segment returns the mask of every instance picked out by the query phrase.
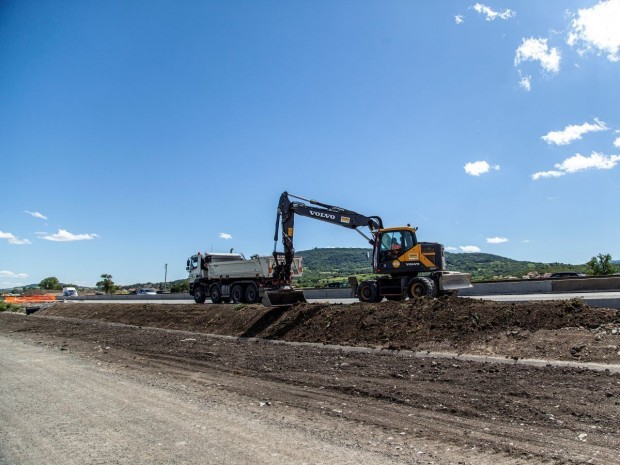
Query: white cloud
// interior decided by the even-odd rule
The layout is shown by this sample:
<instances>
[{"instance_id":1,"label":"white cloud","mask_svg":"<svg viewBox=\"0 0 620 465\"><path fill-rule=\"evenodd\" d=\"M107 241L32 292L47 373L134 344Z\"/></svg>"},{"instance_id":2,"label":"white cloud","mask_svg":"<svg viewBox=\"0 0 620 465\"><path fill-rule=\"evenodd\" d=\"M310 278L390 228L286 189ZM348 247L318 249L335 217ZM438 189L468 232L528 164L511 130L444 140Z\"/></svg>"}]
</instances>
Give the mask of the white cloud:
<instances>
[{"instance_id":1,"label":"white cloud","mask_svg":"<svg viewBox=\"0 0 620 465\"><path fill-rule=\"evenodd\" d=\"M0 277L7 278L11 278L24 279L28 277L28 275L24 273L16 273L9 271L0 271Z\"/></svg>"},{"instance_id":2,"label":"white cloud","mask_svg":"<svg viewBox=\"0 0 620 465\"><path fill-rule=\"evenodd\" d=\"M536 180L541 178L554 177L558 177L590 169L613 169L620 161L620 155L611 155L607 156L598 152L594 152L588 157L584 156L578 153L573 156L568 158L562 162L554 165L557 170L534 173L531 179Z\"/></svg>"},{"instance_id":3,"label":"white cloud","mask_svg":"<svg viewBox=\"0 0 620 465\"><path fill-rule=\"evenodd\" d=\"M461 15L456 15L454 18L456 24L462 24L464 21L464 17Z\"/></svg>"},{"instance_id":4,"label":"white cloud","mask_svg":"<svg viewBox=\"0 0 620 465\"><path fill-rule=\"evenodd\" d=\"M508 239L504 237L503 237L495 236L497 237L492 237L486 238L486 242L492 244L498 244L508 242Z\"/></svg>"},{"instance_id":5,"label":"white cloud","mask_svg":"<svg viewBox=\"0 0 620 465\"><path fill-rule=\"evenodd\" d=\"M484 161L478 161L474 162L468 162L464 167L465 172L470 175L474 176L478 176L488 172L492 169L497 171L500 170L500 166L498 165L491 166L488 162Z\"/></svg>"},{"instance_id":6,"label":"white cloud","mask_svg":"<svg viewBox=\"0 0 620 465\"><path fill-rule=\"evenodd\" d=\"M521 76L521 78L519 82L519 86L528 92L531 90L531 75L524 75L526 76Z\"/></svg>"},{"instance_id":7,"label":"white cloud","mask_svg":"<svg viewBox=\"0 0 620 465\"><path fill-rule=\"evenodd\" d=\"M467 245L469 246L459 246L462 252L467 253L477 253L481 251L481 250L479 247L471 245Z\"/></svg>"},{"instance_id":8,"label":"white cloud","mask_svg":"<svg viewBox=\"0 0 620 465\"><path fill-rule=\"evenodd\" d=\"M576 140L580 140L584 134L591 132L596 132L608 130L606 123L595 118L595 124L588 123L584 123L581 125L572 125L566 126L562 131L551 131L547 134L540 138L549 144L562 145L567 145Z\"/></svg>"},{"instance_id":9,"label":"white cloud","mask_svg":"<svg viewBox=\"0 0 620 465\"><path fill-rule=\"evenodd\" d=\"M546 39L527 38L529 39L523 39L522 43L516 50L514 62L515 66L519 66L523 61L539 61L543 69L544 70L550 73L558 73L560 69L560 64L561 58L559 50L556 47L549 49Z\"/></svg>"},{"instance_id":10,"label":"white cloud","mask_svg":"<svg viewBox=\"0 0 620 465\"><path fill-rule=\"evenodd\" d=\"M534 180L538 180L542 178L557 177L559 177L565 175L566 173L558 171L552 170L548 171L533 173L532 178Z\"/></svg>"},{"instance_id":11,"label":"white cloud","mask_svg":"<svg viewBox=\"0 0 620 465\"><path fill-rule=\"evenodd\" d=\"M18 245L30 244L32 242L27 239L20 238L11 233L0 231L0 239L5 239L7 240L9 244Z\"/></svg>"},{"instance_id":12,"label":"white cloud","mask_svg":"<svg viewBox=\"0 0 620 465\"><path fill-rule=\"evenodd\" d=\"M620 137L619 137L615 139L613 143L615 147L616 147L620 148Z\"/></svg>"},{"instance_id":13,"label":"white cloud","mask_svg":"<svg viewBox=\"0 0 620 465\"><path fill-rule=\"evenodd\" d=\"M220 234L219 232L219 238L227 240L231 239L234 237L230 234L221 232Z\"/></svg>"},{"instance_id":14,"label":"white cloud","mask_svg":"<svg viewBox=\"0 0 620 465\"><path fill-rule=\"evenodd\" d=\"M47 220L48 218L39 212L34 212L26 211L24 212L36 218Z\"/></svg>"},{"instance_id":15,"label":"white cloud","mask_svg":"<svg viewBox=\"0 0 620 465\"><path fill-rule=\"evenodd\" d=\"M571 29L567 38L567 43L571 46L577 46L580 54L590 50L595 50L599 53L606 53L609 61L617 63L620 59L620 0L609 0L605 1L601 1L592 7L578 10L577 17L571 22Z\"/></svg>"},{"instance_id":16,"label":"white cloud","mask_svg":"<svg viewBox=\"0 0 620 465\"><path fill-rule=\"evenodd\" d=\"M96 234L74 234L67 231L63 229L59 229L57 233L53 234L42 232L36 232L37 236L41 239L58 242L66 242L87 240L91 240L100 237Z\"/></svg>"},{"instance_id":17,"label":"white cloud","mask_svg":"<svg viewBox=\"0 0 620 465\"><path fill-rule=\"evenodd\" d=\"M504 12L499 12L495 11L488 6L480 3L477 3L471 7L477 12L482 14L486 16L486 21L492 21L498 18L506 20L514 16L515 12L507 8Z\"/></svg>"},{"instance_id":18,"label":"white cloud","mask_svg":"<svg viewBox=\"0 0 620 465\"><path fill-rule=\"evenodd\" d=\"M457 252L459 249L456 247L451 246L447 246L446 248L445 246L445 251L452 252Z\"/></svg>"},{"instance_id":19,"label":"white cloud","mask_svg":"<svg viewBox=\"0 0 620 465\"><path fill-rule=\"evenodd\" d=\"M553 165L557 168L568 173L573 173L589 169L611 169L615 167L620 160L620 155L612 155L608 156L594 151L588 158L578 153L559 164Z\"/></svg>"}]
</instances>

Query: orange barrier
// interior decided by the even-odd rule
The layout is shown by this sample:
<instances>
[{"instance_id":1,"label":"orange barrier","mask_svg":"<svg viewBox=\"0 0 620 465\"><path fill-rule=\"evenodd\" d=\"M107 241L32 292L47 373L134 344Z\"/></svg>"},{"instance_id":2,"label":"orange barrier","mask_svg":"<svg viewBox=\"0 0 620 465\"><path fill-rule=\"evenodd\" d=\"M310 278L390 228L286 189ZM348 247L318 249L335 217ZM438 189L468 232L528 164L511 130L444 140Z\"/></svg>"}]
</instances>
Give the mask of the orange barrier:
<instances>
[{"instance_id":1,"label":"orange barrier","mask_svg":"<svg viewBox=\"0 0 620 465\"><path fill-rule=\"evenodd\" d=\"M3 298L6 303L12 303L16 304L25 303L33 303L52 302L56 301L56 294L44 294L46 295L22 296L7 296Z\"/></svg>"}]
</instances>

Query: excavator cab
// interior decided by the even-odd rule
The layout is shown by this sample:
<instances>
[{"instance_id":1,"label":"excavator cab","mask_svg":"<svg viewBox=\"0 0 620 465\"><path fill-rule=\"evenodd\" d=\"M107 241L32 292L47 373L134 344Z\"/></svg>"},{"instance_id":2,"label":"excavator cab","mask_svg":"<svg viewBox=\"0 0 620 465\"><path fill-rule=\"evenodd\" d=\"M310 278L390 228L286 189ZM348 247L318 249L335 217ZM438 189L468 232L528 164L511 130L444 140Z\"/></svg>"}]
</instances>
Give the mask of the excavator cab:
<instances>
[{"instance_id":1,"label":"excavator cab","mask_svg":"<svg viewBox=\"0 0 620 465\"><path fill-rule=\"evenodd\" d=\"M429 272L443 269L444 252L442 244L430 243L421 243L417 241L416 232L417 228L403 227L380 229L376 234L373 253L373 268L376 273L396 275L413 274L420 272Z\"/></svg>"}]
</instances>

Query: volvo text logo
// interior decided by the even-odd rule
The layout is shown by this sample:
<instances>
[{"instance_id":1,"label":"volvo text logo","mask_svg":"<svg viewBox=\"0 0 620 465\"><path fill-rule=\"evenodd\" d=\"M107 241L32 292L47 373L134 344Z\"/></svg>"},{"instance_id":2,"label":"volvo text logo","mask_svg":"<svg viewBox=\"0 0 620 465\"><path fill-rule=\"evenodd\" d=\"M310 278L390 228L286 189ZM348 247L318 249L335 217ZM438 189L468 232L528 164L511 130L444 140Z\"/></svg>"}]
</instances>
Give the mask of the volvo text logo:
<instances>
[{"instance_id":1,"label":"volvo text logo","mask_svg":"<svg viewBox=\"0 0 620 465\"><path fill-rule=\"evenodd\" d=\"M310 215L318 217L323 218L334 220L336 219L336 216L333 214L331 214L310 210Z\"/></svg>"}]
</instances>

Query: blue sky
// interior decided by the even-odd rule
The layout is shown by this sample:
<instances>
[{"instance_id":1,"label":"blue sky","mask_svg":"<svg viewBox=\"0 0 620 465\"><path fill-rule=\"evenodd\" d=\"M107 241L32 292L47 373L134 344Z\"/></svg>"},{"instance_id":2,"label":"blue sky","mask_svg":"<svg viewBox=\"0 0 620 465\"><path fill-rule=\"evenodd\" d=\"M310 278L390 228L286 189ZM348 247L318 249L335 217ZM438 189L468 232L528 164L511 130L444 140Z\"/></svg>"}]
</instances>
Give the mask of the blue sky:
<instances>
[{"instance_id":1,"label":"blue sky","mask_svg":"<svg viewBox=\"0 0 620 465\"><path fill-rule=\"evenodd\" d=\"M523 260L580 263L601 252L620 258L619 174L620 152L620 0L586 1L338 1L9 1L0 3L0 288L35 283L48 276L81 285L93 285L104 272L121 284L163 280L166 262L169 280L185 277L185 258L199 250L269 254L272 250L276 205L282 190L383 218L386 226L417 225L420 240L440 242L453 252L481 251ZM367 246L354 232L301 217L297 222L296 249Z\"/></svg>"}]
</instances>

